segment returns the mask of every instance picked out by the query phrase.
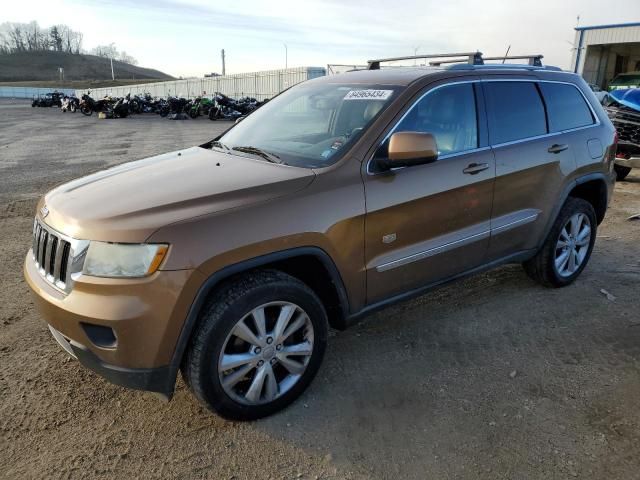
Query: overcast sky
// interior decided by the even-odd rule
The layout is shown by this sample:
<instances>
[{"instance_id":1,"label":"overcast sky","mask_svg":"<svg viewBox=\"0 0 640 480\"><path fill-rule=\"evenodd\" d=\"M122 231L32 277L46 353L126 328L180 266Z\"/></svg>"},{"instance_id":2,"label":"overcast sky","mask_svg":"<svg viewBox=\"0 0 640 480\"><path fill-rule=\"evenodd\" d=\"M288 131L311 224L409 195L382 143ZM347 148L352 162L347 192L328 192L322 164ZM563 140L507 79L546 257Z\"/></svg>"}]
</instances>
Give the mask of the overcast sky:
<instances>
[{"instance_id":1,"label":"overcast sky","mask_svg":"<svg viewBox=\"0 0 640 480\"><path fill-rule=\"evenodd\" d=\"M44 26L63 22L84 33L84 47L88 49L100 44L115 42L116 46L138 59L141 66L156 68L176 76L202 76L205 72L220 71L220 48L227 52L227 74L285 67L285 44L287 44L289 66L325 66L329 63L361 64L370 58L413 54L415 47L421 53L481 50L486 56L502 55L511 44L511 54L542 53L547 64L569 68L577 15L581 25L640 22L640 0L617 0L613 2L589 0L488 0L477 2L466 0L395 0L391 1L353 0L209 0L108 0L96 2L85 0L17 0L4 3L0 12L0 21L28 22L34 19Z\"/></svg>"}]
</instances>

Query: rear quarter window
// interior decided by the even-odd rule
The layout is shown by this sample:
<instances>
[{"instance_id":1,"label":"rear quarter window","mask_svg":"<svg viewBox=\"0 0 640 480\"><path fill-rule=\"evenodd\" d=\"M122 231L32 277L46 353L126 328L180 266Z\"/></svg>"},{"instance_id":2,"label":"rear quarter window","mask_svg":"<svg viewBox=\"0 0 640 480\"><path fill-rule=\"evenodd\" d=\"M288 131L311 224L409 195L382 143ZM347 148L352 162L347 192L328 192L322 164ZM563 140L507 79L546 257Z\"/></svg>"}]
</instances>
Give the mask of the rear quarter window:
<instances>
[{"instance_id":1,"label":"rear quarter window","mask_svg":"<svg viewBox=\"0 0 640 480\"><path fill-rule=\"evenodd\" d=\"M594 119L592 113L583 96L574 85L555 83L549 83L541 82L539 86L546 104L549 123L549 128L550 132L556 132L590 125L594 123Z\"/></svg>"},{"instance_id":2,"label":"rear quarter window","mask_svg":"<svg viewBox=\"0 0 640 480\"><path fill-rule=\"evenodd\" d=\"M491 143L494 145L528 138L546 134L547 129L544 105L534 82L493 81L484 83L484 88L486 100Z\"/></svg>"}]
</instances>

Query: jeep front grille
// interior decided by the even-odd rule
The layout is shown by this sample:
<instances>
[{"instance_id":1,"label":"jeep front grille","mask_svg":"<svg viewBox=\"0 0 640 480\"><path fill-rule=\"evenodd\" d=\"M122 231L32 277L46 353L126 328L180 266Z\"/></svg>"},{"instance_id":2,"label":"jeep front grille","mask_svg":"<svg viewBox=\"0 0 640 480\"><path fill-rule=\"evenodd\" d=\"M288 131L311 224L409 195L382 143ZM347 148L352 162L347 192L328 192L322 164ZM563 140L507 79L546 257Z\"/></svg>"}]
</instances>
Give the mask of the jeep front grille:
<instances>
[{"instance_id":1,"label":"jeep front grille","mask_svg":"<svg viewBox=\"0 0 640 480\"><path fill-rule=\"evenodd\" d=\"M607 112L615 127L618 133L620 142L640 146L640 113L626 106L619 105L615 107L608 107Z\"/></svg>"},{"instance_id":2,"label":"jeep front grille","mask_svg":"<svg viewBox=\"0 0 640 480\"><path fill-rule=\"evenodd\" d=\"M79 241L68 237L54 230L37 219L34 219L32 246L33 259L40 275L49 283L58 289L66 293L70 291L72 281L71 276L74 259L80 251L79 247L83 247L87 242Z\"/></svg>"}]
</instances>

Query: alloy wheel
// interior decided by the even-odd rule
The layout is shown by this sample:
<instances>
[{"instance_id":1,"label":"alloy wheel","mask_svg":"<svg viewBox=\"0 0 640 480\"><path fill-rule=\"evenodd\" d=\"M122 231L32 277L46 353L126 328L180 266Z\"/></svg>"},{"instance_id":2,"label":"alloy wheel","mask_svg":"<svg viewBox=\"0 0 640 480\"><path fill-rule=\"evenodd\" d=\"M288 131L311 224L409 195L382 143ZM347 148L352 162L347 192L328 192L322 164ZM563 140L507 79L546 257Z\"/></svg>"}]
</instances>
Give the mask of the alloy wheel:
<instances>
[{"instance_id":1,"label":"alloy wheel","mask_svg":"<svg viewBox=\"0 0 640 480\"><path fill-rule=\"evenodd\" d=\"M583 213L577 213L570 217L561 230L556 246L555 253L555 268L558 274L562 277L568 277L574 274L583 264L589 250L592 232L591 223L589 217Z\"/></svg>"},{"instance_id":2,"label":"alloy wheel","mask_svg":"<svg viewBox=\"0 0 640 480\"><path fill-rule=\"evenodd\" d=\"M307 367L312 356L314 343L314 329L308 314L299 306L289 302L271 302L255 308L237 322L225 340L218 362L218 373L220 382L225 392L237 402L247 405L258 405L272 402L287 392L299 381Z\"/></svg>"}]
</instances>

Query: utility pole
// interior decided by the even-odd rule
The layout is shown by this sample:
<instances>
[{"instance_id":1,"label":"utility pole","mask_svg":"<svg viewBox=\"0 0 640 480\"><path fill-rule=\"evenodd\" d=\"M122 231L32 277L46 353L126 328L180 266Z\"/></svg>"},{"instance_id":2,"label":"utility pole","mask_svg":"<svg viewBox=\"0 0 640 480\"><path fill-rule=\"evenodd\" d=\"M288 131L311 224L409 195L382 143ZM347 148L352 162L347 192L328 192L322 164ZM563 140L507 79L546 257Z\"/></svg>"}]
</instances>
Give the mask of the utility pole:
<instances>
[{"instance_id":1,"label":"utility pole","mask_svg":"<svg viewBox=\"0 0 640 480\"><path fill-rule=\"evenodd\" d=\"M110 58L111 69L112 79L113 80L115 80L113 65L113 58Z\"/></svg>"},{"instance_id":2,"label":"utility pole","mask_svg":"<svg viewBox=\"0 0 640 480\"><path fill-rule=\"evenodd\" d=\"M414 47L414 57L418 56L417 55L417 52L420 47L419 46L415 46L417 47ZM418 65L417 64L417 60L418 59L414 58L414 66Z\"/></svg>"},{"instance_id":3,"label":"utility pole","mask_svg":"<svg viewBox=\"0 0 640 480\"><path fill-rule=\"evenodd\" d=\"M283 43L285 50L285 69L288 68L288 49L287 44Z\"/></svg>"},{"instance_id":4,"label":"utility pole","mask_svg":"<svg viewBox=\"0 0 640 480\"><path fill-rule=\"evenodd\" d=\"M222 76L225 76L226 74L225 61L225 50L223 49L221 50L222 68Z\"/></svg>"}]
</instances>

